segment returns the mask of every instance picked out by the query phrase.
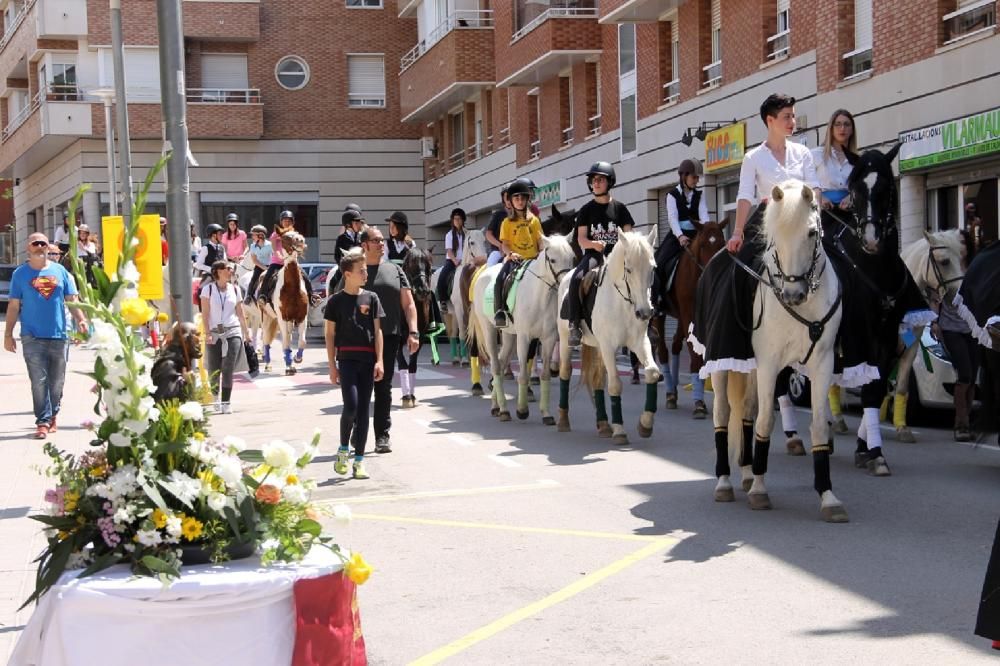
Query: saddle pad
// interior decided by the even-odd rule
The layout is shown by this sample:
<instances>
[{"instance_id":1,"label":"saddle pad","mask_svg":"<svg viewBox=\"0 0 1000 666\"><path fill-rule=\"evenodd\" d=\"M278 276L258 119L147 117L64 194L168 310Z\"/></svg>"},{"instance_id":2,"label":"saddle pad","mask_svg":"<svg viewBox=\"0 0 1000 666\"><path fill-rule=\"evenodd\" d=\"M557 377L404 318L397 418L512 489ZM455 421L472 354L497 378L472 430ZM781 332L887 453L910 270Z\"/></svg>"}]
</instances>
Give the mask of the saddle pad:
<instances>
[{"instance_id":1,"label":"saddle pad","mask_svg":"<svg viewBox=\"0 0 1000 666\"><path fill-rule=\"evenodd\" d=\"M494 275L488 281L483 292L482 312L490 321L495 317L495 280L496 276ZM477 281L474 277L473 284Z\"/></svg>"},{"instance_id":2,"label":"saddle pad","mask_svg":"<svg viewBox=\"0 0 1000 666\"><path fill-rule=\"evenodd\" d=\"M475 269L475 270L472 274L472 276L468 283L468 297L470 302L472 301L474 296L473 291L474 286L481 273L488 267L484 264Z\"/></svg>"},{"instance_id":3,"label":"saddle pad","mask_svg":"<svg viewBox=\"0 0 1000 666\"><path fill-rule=\"evenodd\" d=\"M514 270L510 282L506 299L507 305L507 311L512 313L514 309L518 287L528 267L535 259L522 262L520 266Z\"/></svg>"},{"instance_id":4,"label":"saddle pad","mask_svg":"<svg viewBox=\"0 0 1000 666\"><path fill-rule=\"evenodd\" d=\"M529 260L524 262L517 268L513 271L512 275L507 278L511 281L507 296L507 311L512 314L516 300L517 288L528 266L534 260ZM483 313L488 317L492 319L495 315L495 286L496 276L494 276L486 286L483 299L482 308ZM473 279L473 285L478 277L478 270L476 275Z\"/></svg>"}]
</instances>

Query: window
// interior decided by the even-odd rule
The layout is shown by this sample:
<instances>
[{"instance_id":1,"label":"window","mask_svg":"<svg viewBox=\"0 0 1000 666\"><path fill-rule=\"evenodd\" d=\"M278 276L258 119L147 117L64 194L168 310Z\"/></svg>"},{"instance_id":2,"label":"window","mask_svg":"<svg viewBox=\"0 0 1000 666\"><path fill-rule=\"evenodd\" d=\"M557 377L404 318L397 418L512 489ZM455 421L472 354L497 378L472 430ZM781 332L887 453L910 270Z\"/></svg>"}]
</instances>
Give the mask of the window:
<instances>
[{"instance_id":1,"label":"window","mask_svg":"<svg viewBox=\"0 0 1000 666\"><path fill-rule=\"evenodd\" d=\"M157 48L125 47L125 54L124 63L126 86L126 97L129 102L161 102L158 52ZM114 68L111 48L101 48L99 52L99 79L102 87L114 87Z\"/></svg>"},{"instance_id":2,"label":"window","mask_svg":"<svg viewBox=\"0 0 1000 666\"><path fill-rule=\"evenodd\" d=\"M283 202L279 203L266 203L235 201L219 203L217 198L210 203L203 203L200 208L200 232L209 224L216 223L224 226L225 216L232 211L239 215L241 228L245 230L259 223L270 230L276 222L281 211L290 210L294 216L294 228L306 238L307 246L305 260L309 262L319 261L318 222L318 208L317 204ZM147 212L159 212L164 215L165 210L156 210L164 204L147 204ZM339 213L336 220L339 226Z\"/></svg>"},{"instance_id":3,"label":"window","mask_svg":"<svg viewBox=\"0 0 1000 666\"><path fill-rule=\"evenodd\" d=\"M635 24L619 24L619 70L621 75L634 71L636 66L636 51Z\"/></svg>"},{"instance_id":4,"label":"window","mask_svg":"<svg viewBox=\"0 0 1000 666\"><path fill-rule=\"evenodd\" d=\"M566 147L572 145L574 139L573 118L573 100L572 81L571 76L563 76L559 78L560 90L560 112L561 134L561 146Z\"/></svg>"},{"instance_id":5,"label":"window","mask_svg":"<svg viewBox=\"0 0 1000 666\"><path fill-rule=\"evenodd\" d=\"M600 67L599 62L588 62L585 69L586 75L586 97L588 120L588 137L596 136L601 133L602 128L600 82Z\"/></svg>"},{"instance_id":6,"label":"window","mask_svg":"<svg viewBox=\"0 0 1000 666\"><path fill-rule=\"evenodd\" d=\"M275 70L275 75L278 82L281 86L288 90L299 90L305 87L309 80L310 76L310 71L306 62L301 58L297 56L286 56L279 61Z\"/></svg>"},{"instance_id":7,"label":"window","mask_svg":"<svg viewBox=\"0 0 1000 666\"><path fill-rule=\"evenodd\" d=\"M541 124L540 119L539 88L534 88L527 94L529 130L529 160L534 160L540 158L540 128Z\"/></svg>"},{"instance_id":8,"label":"window","mask_svg":"<svg viewBox=\"0 0 1000 666\"><path fill-rule=\"evenodd\" d=\"M707 88L717 86L721 81L722 74L721 61L721 4L720 0L711 0L710 9L711 20L710 41L711 50L710 55L711 60L703 69L704 75L703 86Z\"/></svg>"},{"instance_id":9,"label":"window","mask_svg":"<svg viewBox=\"0 0 1000 666\"><path fill-rule=\"evenodd\" d=\"M776 59L788 56L790 43L789 39L790 27L789 16L790 18L789 0L777 0L776 27L776 33L767 38L768 50L767 58L772 59Z\"/></svg>"},{"instance_id":10,"label":"window","mask_svg":"<svg viewBox=\"0 0 1000 666\"><path fill-rule=\"evenodd\" d=\"M636 150L636 73L635 24L619 24L618 36L619 40L619 95L620 117L620 146L623 159L634 154Z\"/></svg>"},{"instance_id":11,"label":"window","mask_svg":"<svg viewBox=\"0 0 1000 666\"><path fill-rule=\"evenodd\" d=\"M458 168L464 165L465 134L464 131L464 113L461 111L449 115L449 132L450 144L449 169L453 169Z\"/></svg>"},{"instance_id":12,"label":"window","mask_svg":"<svg viewBox=\"0 0 1000 666\"><path fill-rule=\"evenodd\" d=\"M854 49L843 56L844 66L844 79L847 80L859 76L872 69L872 0L854 0Z\"/></svg>"},{"instance_id":13,"label":"window","mask_svg":"<svg viewBox=\"0 0 1000 666\"><path fill-rule=\"evenodd\" d=\"M384 58L382 54L362 54L360 55L348 55L349 101L349 106L355 108L385 108L385 89Z\"/></svg>"},{"instance_id":14,"label":"window","mask_svg":"<svg viewBox=\"0 0 1000 666\"><path fill-rule=\"evenodd\" d=\"M382 0L346 0L346 7L351 8L375 8L379 9L382 8Z\"/></svg>"},{"instance_id":15,"label":"window","mask_svg":"<svg viewBox=\"0 0 1000 666\"><path fill-rule=\"evenodd\" d=\"M944 45L950 44L983 32L992 32L996 25L996 6L994 0L957 0L957 3L950 3L955 9L943 15L942 20L944 24Z\"/></svg>"},{"instance_id":16,"label":"window","mask_svg":"<svg viewBox=\"0 0 1000 666\"><path fill-rule=\"evenodd\" d=\"M627 156L633 156L636 151L637 145L637 138L636 95L634 92L620 101L621 123L621 151L623 159Z\"/></svg>"},{"instance_id":17,"label":"window","mask_svg":"<svg viewBox=\"0 0 1000 666\"><path fill-rule=\"evenodd\" d=\"M658 37L660 53L660 83L662 90L661 102L666 104L676 101L679 97L679 26L676 11L667 20L661 21L658 27L659 33Z\"/></svg>"},{"instance_id":18,"label":"window","mask_svg":"<svg viewBox=\"0 0 1000 666\"><path fill-rule=\"evenodd\" d=\"M201 57L201 90L189 90L189 100L205 102L229 102L248 103L254 96L249 91L247 59L246 54L217 54L203 53Z\"/></svg>"}]
</instances>

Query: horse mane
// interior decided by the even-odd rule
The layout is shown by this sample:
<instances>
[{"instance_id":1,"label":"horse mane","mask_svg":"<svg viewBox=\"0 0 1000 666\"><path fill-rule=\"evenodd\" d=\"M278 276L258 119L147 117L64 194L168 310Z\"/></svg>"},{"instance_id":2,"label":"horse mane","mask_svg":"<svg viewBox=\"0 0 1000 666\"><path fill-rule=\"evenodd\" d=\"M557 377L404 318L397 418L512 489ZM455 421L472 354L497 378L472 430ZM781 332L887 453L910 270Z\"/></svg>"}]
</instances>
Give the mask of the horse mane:
<instances>
[{"instance_id":1,"label":"horse mane","mask_svg":"<svg viewBox=\"0 0 1000 666\"><path fill-rule=\"evenodd\" d=\"M819 214L815 206L815 193L799 180L791 179L781 184L778 188L782 193L780 197L776 197L771 193L771 201L765 209L762 230L768 245L774 238L786 234L787 230L801 227L803 218L808 218L811 224L818 226L819 222Z\"/></svg>"},{"instance_id":2,"label":"horse mane","mask_svg":"<svg viewBox=\"0 0 1000 666\"><path fill-rule=\"evenodd\" d=\"M645 234L639 231L632 231L624 232L620 231L617 242L607 258L607 265L623 270L627 260L631 262L639 261L644 258L648 261L652 259L652 248L645 242ZM636 257L644 252L648 257Z\"/></svg>"},{"instance_id":3,"label":"horse mane","mask_svg":"<svg viewBox=\"0 0 1000 666\"><path fill-rule=\"evenodd\" d=\"M486 241L485 234L482 230L476 229L467 229L465 233L465 242L463 250L463 257L462 264L471 264L475 258L470 250L474 238L479 240L479 246L485 250Z\"/></svg>"}]
</instances>

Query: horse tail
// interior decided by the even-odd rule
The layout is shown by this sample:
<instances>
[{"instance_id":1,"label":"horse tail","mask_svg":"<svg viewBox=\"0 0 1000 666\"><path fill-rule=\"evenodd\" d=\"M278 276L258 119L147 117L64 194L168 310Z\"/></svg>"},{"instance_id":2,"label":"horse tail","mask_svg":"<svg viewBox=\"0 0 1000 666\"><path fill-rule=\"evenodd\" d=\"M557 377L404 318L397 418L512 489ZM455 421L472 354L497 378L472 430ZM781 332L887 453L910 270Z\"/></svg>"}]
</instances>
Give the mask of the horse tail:
<instances>
[{"instance_id":1,"label":"horse tail","mask_svg":"<svg viewBox=\"0 0 1000 666\"><path fill-rule=\"evenodd\" d=\"M477 338L482 336L479 331L478 326L478 319L477 314L473 313L468 316L466 330L465 341L468 349L477 349L481 364L488 365L492 362L488 355L488 349L486 345L477 345Z\"/></svg>"},{"instance_id":2,"label":"horse tail","mask_svg":"<svg viewBox=\"0 0 1000 666\"><path fill-rule=\"evenodd\" d=\"M581 382L592 396L594 390L603 389L605 381L605 370L603 362L597 349L588 345L581 345Z\"/></svg>"},{"instance_id":3,"label":"horse tail","mask_svg":"<svg viewBox=\"0 0 1000 666\"><path fill-rule=\"evenodd\" d=\"M293 259L287 262L282 270L283 274L282 287L279 294L279 301L282 320L297 324L305 320L308 314L308 302L302 279L301 271L297 262Z\"/></svg>"}]
</instances>

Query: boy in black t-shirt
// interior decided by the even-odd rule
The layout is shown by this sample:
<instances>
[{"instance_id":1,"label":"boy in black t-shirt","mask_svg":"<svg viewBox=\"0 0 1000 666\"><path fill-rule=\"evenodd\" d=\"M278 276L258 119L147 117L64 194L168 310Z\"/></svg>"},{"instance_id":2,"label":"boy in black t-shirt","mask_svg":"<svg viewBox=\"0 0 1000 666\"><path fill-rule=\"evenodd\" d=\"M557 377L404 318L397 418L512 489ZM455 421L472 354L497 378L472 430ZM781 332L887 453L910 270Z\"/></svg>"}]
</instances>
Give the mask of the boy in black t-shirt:
<instances>
[{"instance_id":1,"label":"boy in black t-shirt","mask_svg":"<svg viewBox=\"0 0 1000 666\"><path fill-rule=\"evenodd\" d=\"M582 333L580 329L581 305L579 294L580 283L588 270L602 264L617 242L619 231L630 231L635 224L625 204L611 198L610 191L616 183L615 171L610 163L602 161L593 164L586 174L588 187L595 199L583 205L577 215L577 237L580 247L585 251L584 256L572 275L567 297L568 303L570 331L569 346L576 347L580 346Z\"/></svg>"},{"instance_id":2,"label":"boy in black t-shirt","mask_svg":"<svg viewBox=\"0 0 1000 666\"><path fill-rule=\"evenodd\" d=\"M331 383L342 385L343 409L340 421L341 441L334 468L338 474L347 474L348 442L352 432L355 455L352 478L359 479L369 478L363 464L369 421L369 407L375 382L383 376L382 355L383 340L380 322L386 315L376 293L362 289L367 280L367 267L364 254L358 249L350 249L341 260L339 266L344 282L344 289L330 297L325 308L325 336Z\"/></svg>"}]
</instances>

